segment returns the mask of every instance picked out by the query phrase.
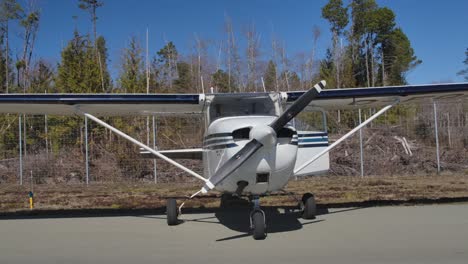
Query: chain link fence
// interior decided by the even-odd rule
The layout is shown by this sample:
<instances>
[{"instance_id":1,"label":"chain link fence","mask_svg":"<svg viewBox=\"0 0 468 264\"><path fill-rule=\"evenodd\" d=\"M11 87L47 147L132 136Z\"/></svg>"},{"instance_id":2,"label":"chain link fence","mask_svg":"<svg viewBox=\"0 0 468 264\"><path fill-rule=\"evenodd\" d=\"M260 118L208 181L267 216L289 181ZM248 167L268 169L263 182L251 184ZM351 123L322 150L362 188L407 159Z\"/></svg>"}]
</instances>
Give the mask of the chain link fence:
<instances>
[{"instance_id":1,"label":"chain link fence","mask_svg":"<svg viewBox=\"0 0 468 264\"><path fill-rule=\"evenodd\" d=\"M86 144L84 117L45 116L41 115L17 115L7 114L0 116L0 183L29 183L32 177L35 184L55 184L59 183L78 184L89 182L148 182L186 182L197 180L161 160L145 159L140 156L138 147L88 119L88 144ZM437 173L434 114L432 103L409 107L398 107L383 115L363 130L364 175L404 175L421 173L432 174ZM160 150L194 148L201 147L204 130L204 120L202 116L175 117L158 116L154 117L103 117L102 120L144 143ZM460 102L438 103L438 121L441 165L443 170L465 174L468 170L468 106ZM331 152L331 167L330 174L347 176L360 175L360 145L358 133ZM328 124L330 142L335 140L358 124L357 111L341 111L339 121L337 111L326 113ZM322 113L300 116L295 120L299 130L308 130L320 127ZM183 165L201 174L203 170L201 161L180 160ZM374 113L376 109L363 109L364 120ZM86 148L88 152L88 172L86 166Z\"/></svg>"}]
</instances>

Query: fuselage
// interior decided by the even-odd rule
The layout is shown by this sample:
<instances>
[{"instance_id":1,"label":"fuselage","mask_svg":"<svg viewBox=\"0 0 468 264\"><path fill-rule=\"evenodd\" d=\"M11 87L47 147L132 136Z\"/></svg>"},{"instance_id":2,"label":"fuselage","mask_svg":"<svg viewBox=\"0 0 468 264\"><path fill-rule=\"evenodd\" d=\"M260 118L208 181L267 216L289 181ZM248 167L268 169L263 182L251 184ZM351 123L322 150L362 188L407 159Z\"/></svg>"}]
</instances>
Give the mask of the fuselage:
<instances>
[{"instance_id":1,"label":"fuselage","mask_svg":"<svg viewBox=\"0 0 468 264\"><path fill-rule=\"evenodd\" d=\"M298 176L319 174L329 170L328 153L307 167L298 174L294 175L294 170L309 158L316 154L328 145L328 137L325 131L326 124L324 115L321 125L323 129L313 129L313 127L307 127L309 131L297 131L291 124L287 124L276 132L271 130L271 125L283 112L280 94L275 93L269 94L241 94L225 96L219 94L207 96L204 110L205 114L205 133L203 141L203 153L204 177L210 179L226 161L233 157L249 142L254 139L262 143L262 147L225 179L218 183L215 187L218 191L230 193L239 193L239 182L244 184L240 194L249 195L261 195L280 190L285 186L293 175Z\"/></svg>"},{"instance_id":2,"label":"fuselage","mask_svg":"<svg viewBox=\"0 0 468 264\"><path fill-rule=\"evenodd\" d=\"M288 127L283 135L278 135L276 142L273 146L265 147L256 152L249 160L240 167L228 178L219 184L216 189L222 192L227 192L232 193L237 190L239 182L246 182L247 185L243 191L244 194L251 194L258 195L280 190L285 186L292 175L296 161L296 157L298 148L297 134L294 128ZM207 129L203 144L204 150L203 161L205 165L204 175L208 178L212 176L220 166L240 150L250 140L249 133L253 127L269 125L277 116L237 116L235 117L226 117L218 119L211 123Z\"/></svg>"}]
</instances>

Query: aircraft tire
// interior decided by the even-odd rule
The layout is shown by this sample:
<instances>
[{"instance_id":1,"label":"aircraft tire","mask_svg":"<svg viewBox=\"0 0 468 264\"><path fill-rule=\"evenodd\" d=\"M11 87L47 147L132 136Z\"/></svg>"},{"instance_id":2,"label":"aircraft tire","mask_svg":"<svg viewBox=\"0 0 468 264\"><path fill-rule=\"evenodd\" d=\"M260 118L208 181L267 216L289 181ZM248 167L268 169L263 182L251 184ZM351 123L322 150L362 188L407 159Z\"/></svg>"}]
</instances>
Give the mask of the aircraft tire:
<instances>
[{"instance_id":1,"label":"aircraft tire","mask_svg":"<svg viewBox=\"0 0 468 264\"><path fill-rule=\"evenodd\" d=\"M265 219L264 214L260 211L254 211L252 215L253 234L253 238L256 240L262 240L266 238L266 230Z\"/></svg>"},{"instance_id":2,"label":"aircraft tire","mask_svg":"<svg viewBox=\"0 0 468 264\"><path fill-rule=\"evenodd\" d=\"M303 209L302 218L305 219L315 219L317 210L316 205L315 199L314 195L310 193L307 193L302 196L303 207L304 205Z\"/></svg>"},{"instance_id":3,"label":"aircraft tire","mask_svg":"<svg viewBox=\"0 0 468 264\"><path fill-rule=\"evenodd\" d=\"M167 220L167 224L170 226L177 225L178 223L178 217L177 204L175 199L171 198L169 198L168 200L167 198L166 208Z\"/></svg>"}]
</instances>

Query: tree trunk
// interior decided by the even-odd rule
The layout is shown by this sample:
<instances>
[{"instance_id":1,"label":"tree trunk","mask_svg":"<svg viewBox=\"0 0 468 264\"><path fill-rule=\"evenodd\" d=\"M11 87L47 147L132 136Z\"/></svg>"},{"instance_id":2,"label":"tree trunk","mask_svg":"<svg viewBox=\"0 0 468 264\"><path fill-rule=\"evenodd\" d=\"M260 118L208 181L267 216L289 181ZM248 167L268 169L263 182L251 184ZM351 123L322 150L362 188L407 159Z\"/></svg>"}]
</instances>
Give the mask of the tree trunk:
<instances>
[{"instance_id":1,"label":"tree trunk","mask_svg":"<svg viewBox=\"0 0 468 264\"><path fill-rule=\"evenodd\" d=\"M6 41L6 48L5 57L6 55L5 63L6 81L6 92L8 95L9 91L9 70L8 66L9 62L8 61L9 59L8 54L9 56L8 48L9 50L8 41L8 21L6 21L5 33Z\"/></svg>"},{"instance_id":2,"label":"tree trunk","mask_svg":"<svg viewBox=\"0 0 468 264\"><path fill-rule=\"evenodd\" d=\"M369 63L369 55L368 53L369 51L368 44L369 46L368 41L366 38L366 66L367 82L367 87L370 87L370 80Z\"/></svg>"},{"instance_id":3,"label":"tree trunk","mask_svg":"<svg viewBox=\"0 0 468 264\"><path fill-rule=\"evenodd\" d=\"M382 46L382 85L385 86L386 86L386 81L385 68L385 64L384 51Z\"/></svg>"}]
</instances>

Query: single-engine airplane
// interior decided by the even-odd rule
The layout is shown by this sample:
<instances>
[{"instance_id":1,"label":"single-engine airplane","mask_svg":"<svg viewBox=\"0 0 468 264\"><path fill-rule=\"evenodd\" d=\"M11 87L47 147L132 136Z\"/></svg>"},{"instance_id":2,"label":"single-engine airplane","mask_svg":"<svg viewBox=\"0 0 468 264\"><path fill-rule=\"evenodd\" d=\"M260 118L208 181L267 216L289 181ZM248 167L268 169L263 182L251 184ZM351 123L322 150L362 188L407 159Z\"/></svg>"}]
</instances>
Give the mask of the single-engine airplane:
<instances>
[{"instance_id":1,"label":"single-engine airplane","mask_svg":"<svg viewBox=\"0 0 468 264\"><path fill-rule=\"evenodd\" d=\"M214 94L6 94L0 95L0 113L75 115L81 115L107 128L141 148L143 156L162 159L190 174L203 182L201 189L190 197L216 189L222 193L221 204L226 205L232 196L247 196L254 206L249 217L254 239L264 239L266 235L265 213L261 209L259 201L260 197L283 189L292 177L325 173L329 168L329 151L370 122L397 104L409 104L426 100L468 100L468 83L364 88L336 89L324 90L325 82L321 81L308 91L288 92ZM135 139L95 116L149 115L176 115L205 114L205 134L202 148L179 150L157 150ZM325 115L323 114L323 127L314 131L297 131L292 121L301 111L317 111L322 112L335 109L356 109L364 107L382 108L369 118L333 143L329 145ZM306 192L298 202L304 219L314 218L316 214L316 205L314 195ZM178 207L175 199L167 199L167 225L176 225L184 202ZM173 159L202 159L204 170L203 176L183 166Z\"/></svg>"}]
</instances>

